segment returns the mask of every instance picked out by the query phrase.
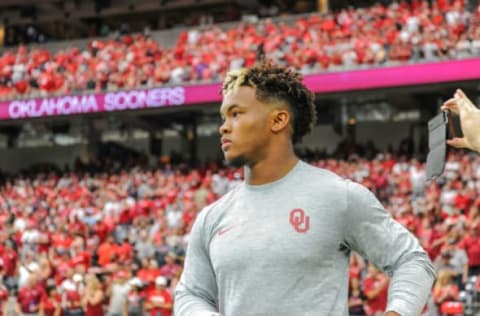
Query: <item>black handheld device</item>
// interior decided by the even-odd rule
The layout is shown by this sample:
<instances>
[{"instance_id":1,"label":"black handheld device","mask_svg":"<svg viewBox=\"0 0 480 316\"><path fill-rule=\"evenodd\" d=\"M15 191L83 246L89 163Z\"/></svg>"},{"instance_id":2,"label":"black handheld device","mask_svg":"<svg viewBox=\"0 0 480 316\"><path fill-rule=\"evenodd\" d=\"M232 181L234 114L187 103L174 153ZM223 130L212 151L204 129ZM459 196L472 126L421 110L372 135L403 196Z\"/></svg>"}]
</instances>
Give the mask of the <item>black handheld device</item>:
<instances>
[{"instance_id":1,"label":"black handheld device","mask_svg":"<svg viewBox=\"0 0 480 316\"><path fill-rule=\"evenodd\" d=\"M429 119L428 126L429 136L428 140L429 148L429 152L427 157L426 172L427 180L431 180L440 176L443 172L445 167L447 148L446 142L448 134L454 137L454 129L450 115L450 112L442 111L430 120Z\"/></svg>"}]
</instances>

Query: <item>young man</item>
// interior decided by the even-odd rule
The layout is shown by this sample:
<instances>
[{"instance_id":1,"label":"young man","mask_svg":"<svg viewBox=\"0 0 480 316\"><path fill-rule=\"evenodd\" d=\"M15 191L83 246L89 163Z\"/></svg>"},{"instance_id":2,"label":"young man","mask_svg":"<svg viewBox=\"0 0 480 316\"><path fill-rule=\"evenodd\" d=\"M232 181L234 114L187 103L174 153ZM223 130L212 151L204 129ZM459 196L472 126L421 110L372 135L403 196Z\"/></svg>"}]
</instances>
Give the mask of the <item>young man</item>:
<instances>
[{"instance_id":1,"label":"young man","mask_svg":"<svg viewBox=\"0 0 480 316\"><path fill-rule=\"evenodd\" d=\"M265 63L256 67L229 74L223 86L223 101L220 111L223 121L220 129L222 148L227 162L233 166L246 166L246 180L199 214L192 229L183 273L175 292L174 311L176 316L224 315L229 316L260 315L347 315L349 256L353 249L391 275L387 315L415 316L420 314L430 292L435 276L433 266L414 236L391 218L371 192L359 185L343 179L328 171L313 167L299 160L294 153L293 145L309 132L315 121L314 95L301 83L301 77L292 71Z\"/></svg>"}]
</instances>

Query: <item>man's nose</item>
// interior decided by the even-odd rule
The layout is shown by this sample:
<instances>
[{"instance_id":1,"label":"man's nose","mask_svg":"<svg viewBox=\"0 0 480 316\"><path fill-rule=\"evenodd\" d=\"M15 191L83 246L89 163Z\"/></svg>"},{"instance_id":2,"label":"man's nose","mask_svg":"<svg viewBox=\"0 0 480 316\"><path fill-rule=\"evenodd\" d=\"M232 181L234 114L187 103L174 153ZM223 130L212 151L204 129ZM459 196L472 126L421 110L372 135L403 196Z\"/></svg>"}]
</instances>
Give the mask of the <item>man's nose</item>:
<instances>
[{"instance_id":1,"label":"man's nose","mask_svg":"<svg viewBox=\"0 0 480 316\"><path fill-rule=\"evenodd\" d=\"M228 121L229 120L226 120L220 125L219 130L220 135L226 134L226 133L230 132L230 125Z\"/></svg>"}]
</instances>

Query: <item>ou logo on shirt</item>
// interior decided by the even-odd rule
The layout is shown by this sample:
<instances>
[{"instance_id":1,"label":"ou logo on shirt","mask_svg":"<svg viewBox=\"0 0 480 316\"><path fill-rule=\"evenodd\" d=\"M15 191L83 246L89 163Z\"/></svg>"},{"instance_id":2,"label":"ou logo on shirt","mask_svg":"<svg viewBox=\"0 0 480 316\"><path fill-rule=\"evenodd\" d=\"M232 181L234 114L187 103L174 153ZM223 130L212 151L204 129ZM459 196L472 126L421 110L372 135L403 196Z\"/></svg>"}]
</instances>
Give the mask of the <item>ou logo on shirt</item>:
<instances>
[{"instance_id":1,"label":"ou logo on shirt","mask_svg":"<svg viewBox=\"0 0 480 316\"><path fill-rule=\"evenodd\" d=\"M309 230L310 226L310 217L305 215L305 211L303 209L298 208L294 209L290 212L290 223L293 227L298 233L305 233Z\"/></svg>"}]
</instances>

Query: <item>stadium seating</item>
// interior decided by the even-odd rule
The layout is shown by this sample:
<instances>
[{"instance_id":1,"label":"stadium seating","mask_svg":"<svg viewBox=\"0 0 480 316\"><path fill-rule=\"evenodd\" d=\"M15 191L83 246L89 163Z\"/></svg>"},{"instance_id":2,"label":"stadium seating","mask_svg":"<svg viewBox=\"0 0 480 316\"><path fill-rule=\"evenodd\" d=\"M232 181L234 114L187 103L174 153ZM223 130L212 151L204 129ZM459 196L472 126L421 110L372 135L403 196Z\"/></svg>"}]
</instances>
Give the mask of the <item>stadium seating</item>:
<instances>
[{"instance_id":1,"label":"stadium seating","mask_svg":"<svg viewBox=\"0 0 480 316\"><path fill-rule=\"evenodd\" d=\"M162 168L149 171L135 167L117 172L97 172L93 174L80 171L63 174L38 173L29 177L18 176L8 179L0 188L0 214L2 250L1 262L7 272L3 284L8 287L23 286L26 280L24 275L16 273L12 266L28 264L32 271L38 271L42 261L52 272L40 277L42 284L55 284L59 286L75 272L82 275L88 272L100 275L106 284L121 271L126 271L127 275L148 290L159 275L168 276L171 292L181 272L181 267L189 232L197 214L201 209L238 184L238 170L220 168L213 163L209 168L193 169ZM461 251L464 247L463 242L480 224L480 158L463 153L451 154L447 162L445 177L439 181L425 185L425 165L414 159L408 160L385 152L370 160L357 158L351 160L317 159L310 162L319 167L326 168L365 185L380 197L386 208L397 220L416 235L438 267L442 269L440 259L450 240L455 237L455 249ZM443 314L452 315L464 308L460 298L458 302L439 305ZM356 258L351 278L361 278L364 267L361 259ZM477 291L471 286L466 290L472 297ZM16 248L17 257L11 255L11 247Z\"/></svg>"},{"instance_id":2,"label":"stadium seating","mask_svg":"<svg viewBox=\"0 0 480 316\"><path fill-rule=\"evenodd\" d=\"M219 81L228 70L250 65L263 56L307 73L404 63L463 58L480 55L480 7L468 11L462 1L455 1L450 5L448 1L413 1L388 6L376 5L368 8L350 9L327 15L313 14L299 17L292 23L285 23L278 20L263 20L257 24L241 23L224 29L218 25L199 30L195 29L180 34L174 47L165 47L148 36L133 34L112 39L92 40L86 49L72 47L55 52L42 48L21 46L16 49L4 52L0 59L0 99L6 99L58 95L106 90L142 88L167 84L178 84Z\"/></svg>"}]
</instances>

